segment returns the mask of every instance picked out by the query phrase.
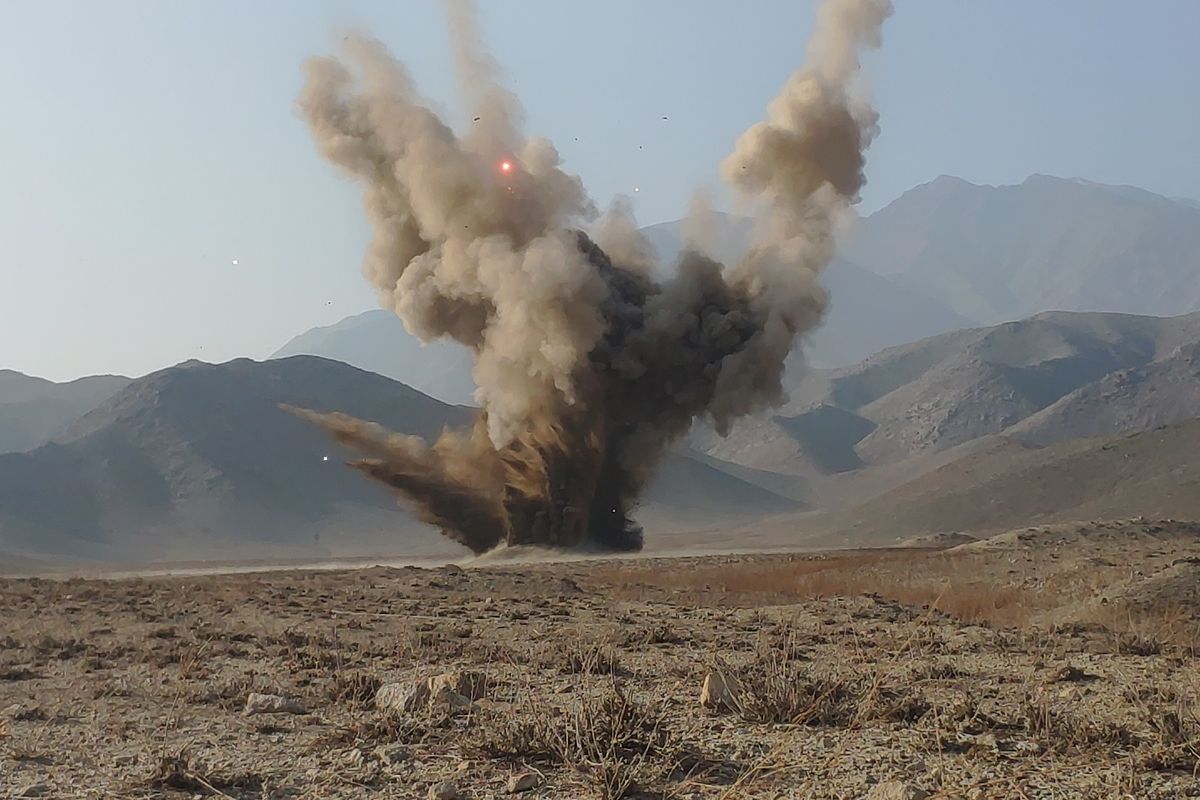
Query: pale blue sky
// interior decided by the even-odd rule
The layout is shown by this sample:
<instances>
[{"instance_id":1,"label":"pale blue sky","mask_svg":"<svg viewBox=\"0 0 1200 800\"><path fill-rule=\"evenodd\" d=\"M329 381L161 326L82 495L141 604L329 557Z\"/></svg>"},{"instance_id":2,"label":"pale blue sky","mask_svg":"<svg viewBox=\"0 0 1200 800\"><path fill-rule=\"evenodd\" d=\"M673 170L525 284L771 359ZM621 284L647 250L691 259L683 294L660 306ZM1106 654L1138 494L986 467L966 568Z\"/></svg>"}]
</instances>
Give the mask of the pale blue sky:
<instances>
[{"instance_id":1,"label":"pale blue sky","mask_svg":"<svg viewBox=\"0 0 1200 800\"><path fill-rule=\"evenodd\" d=\"M0 0L0 366L60 379L105 371L137 375L189 358L264 357L294 334L374 305L357 269L367 236L355 187L339 179L315 154L293 107L305 56L328 51L343 29L354 26L381 38L411 67L426 94L453 111L454 89L440 3L425 0L220 0L164 2L156 0ZM869 61L883 132L869 156L867 212L943 172L983 183L1015 183L1036 172L1141 186L1166 195L1200 197L1199 3L1187 0L1140 3L1112 0L899 0L881 51ZM681 216L694 189L707 183L738 133L753 122L802 55L815 4L801 0L605 0L484 0L481 24L528 112L528 132L550 136L600 204L638 185L637 214L644 225Z\"/></svg>"}]
</instances>

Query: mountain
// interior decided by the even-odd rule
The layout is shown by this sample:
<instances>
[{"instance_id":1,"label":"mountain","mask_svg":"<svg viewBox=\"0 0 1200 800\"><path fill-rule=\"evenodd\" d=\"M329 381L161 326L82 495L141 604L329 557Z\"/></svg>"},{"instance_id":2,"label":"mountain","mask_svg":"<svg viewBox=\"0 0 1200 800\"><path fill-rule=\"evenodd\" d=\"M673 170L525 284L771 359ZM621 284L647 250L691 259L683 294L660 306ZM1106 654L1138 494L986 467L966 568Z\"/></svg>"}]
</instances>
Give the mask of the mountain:
<instances>
[{"instance_id":1,"label":"mountain","mask_svg":"<svg viewBox=\"0 0 1200 800\"><path fill-rule=\"evenodd\" d=\"M449 405L385 377L323 358L297 356L260 363L243 359L219 365L190 362L136 380L46 444L29 452L0 455L0 551L22 556L124 561L317 557L341 555L455 553L456 547L400 510L390 491L340 464L347 456L323 432L279 410L280 402L326 411L340 410L408 434L432 438L448 426L465 425L473 410ZM646 519L744 519L799 509L797 503L683 456L669 458L643 509Z\"/></svg>"},{"instance_id":2,"label":"mountain","mask_svg":"<svg viewBox=\"0 0 1200 800\"><path fill-rule=\"evenodd\" d=\"M271 358L284 358L297 355L313 355L335 360L400 381L425 394L451 404L471 404L475 386L471 373L472 365L470 351L452 341L437 341L425 344L408 332L396 314L386 310L373 310L349 317L333 325L314 328L295 337L273 354Z\"/></svg>"},{"instance_id":3,"label":"mountain","mask_svg":"<svg viewBox=\"0 0 1200 800\"><path fill-rule=\"evenodd\" d=\"M937 301L961 315L984 325L1021 318L1046 310L1106 311L1170 316L1200 309L1200 210L1195 203L1169 199L1134 187L1104 185L1081 180L1035 175L1016 186L980 186L947 175L913 189L863 221L858 232L843 250L843 256Z\"/></svg>"},{"instance_id":4,"label":"mountain","mask_svg":"<svg viewBox=\"0 0 1200 800\"><path fill-rule=\"evenodd\" d=\"M1167 318L1128 315L1049 312L1019 322L953 332L883 351L853 366L834 370L808 370L794 376L787 406L738 423L729 437L721 438L702 426L692 433L691 445L703 453L750 467L810 477L845 472L947 450L1004 431L1039 443L1085 435L1107 435L1200 416L1200 382L1191 360L1200 346L1200 313Z\"/></svg>"},{"instance_id":5,"label":"mountain","mask_svg":"<svg viewBox=\"0 0 1200 800\"><path fill-rule=\"evenodd\" d=\"M24 451L43 443L66 427L70 423L95 407L130 383L129 378L108 375L88 377L65 383L57 383L8 370L0 370L0 453Z\"/></svg>"}]
</instances>

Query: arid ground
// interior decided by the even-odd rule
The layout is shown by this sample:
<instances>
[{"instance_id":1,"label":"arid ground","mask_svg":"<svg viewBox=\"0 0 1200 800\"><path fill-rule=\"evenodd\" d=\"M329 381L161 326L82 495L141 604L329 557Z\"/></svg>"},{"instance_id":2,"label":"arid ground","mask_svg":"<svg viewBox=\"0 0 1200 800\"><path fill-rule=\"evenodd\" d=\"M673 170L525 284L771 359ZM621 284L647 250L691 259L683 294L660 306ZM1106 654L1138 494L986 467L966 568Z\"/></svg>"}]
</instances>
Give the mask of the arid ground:
<instances>
[{"instance_id":1,"label":"arid ground","mask_svg":"<svg viewBox=\"0 0 1200 800\"><path fill-rule=\"evenodd\" d=\"M674 798L1168 798L1200 796L1199 525L1133 520L1024 529L981 541L955 537L880 551L556 562L490 560L476 565L113 579L7 579L0 586L0 796L116 798L635 797ZM248 714L251 693L277 695L280 709Z\"/></svg>"}]
</instances>

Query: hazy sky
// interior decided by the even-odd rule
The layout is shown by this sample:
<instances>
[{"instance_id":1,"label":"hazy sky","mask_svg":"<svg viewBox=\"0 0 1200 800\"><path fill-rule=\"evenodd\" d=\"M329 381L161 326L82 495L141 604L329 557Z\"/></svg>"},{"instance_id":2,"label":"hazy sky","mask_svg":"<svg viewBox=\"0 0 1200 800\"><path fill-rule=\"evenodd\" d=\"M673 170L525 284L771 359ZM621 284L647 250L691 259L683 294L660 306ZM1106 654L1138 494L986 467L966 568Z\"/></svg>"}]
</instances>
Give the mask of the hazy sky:
<instances>
[{"instance_id":1,"label":"hazy sky","mask_svg":"<svg viewBox=\"0 0 1200 800\"><path fill-rule=\"evenodd\" d=\"M0 366L61 380L104 371L137 375L190 358L264 357L295 334L375 305L357 270L367 237L356 187L338 178L317 156L293 108L305 56L329 51L343 29L357 28L383 39L411 67L425 93L459 119L440 3L423 0L180 0L0 0ZM883 133L869 154L865 212L944 172L982 183L1015 183L1036 172L1138 185L1171 196L1200 197L1199 141L1200 3L1188 0L1135 3L1124 0L899 0L881 51L869 62ZM637 185L636 210L643 225L679 217L694 189L712 181L717 164L801 59L815 4L798 0L605 0L484 0L481 20L489 42L528 110L527 132L550 136L601 205Z\"/></svg>"}]
</instances>

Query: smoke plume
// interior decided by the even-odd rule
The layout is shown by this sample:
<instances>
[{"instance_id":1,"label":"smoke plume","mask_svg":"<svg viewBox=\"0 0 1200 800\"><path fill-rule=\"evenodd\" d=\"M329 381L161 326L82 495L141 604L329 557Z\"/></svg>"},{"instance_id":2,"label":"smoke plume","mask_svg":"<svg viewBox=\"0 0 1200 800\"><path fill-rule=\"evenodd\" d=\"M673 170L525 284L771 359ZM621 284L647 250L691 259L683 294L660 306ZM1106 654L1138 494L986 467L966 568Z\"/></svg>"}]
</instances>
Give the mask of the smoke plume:
<instances>
[{"instance_id":1,"label":"smoke plume","mask_svg":"<svg viewBox=\"0 0 1200 800\"><path fill-rule=\"evenodd\" d=\"M640 549L643 533L629 514L668 446L704 416L724 433L735 419L781 401L784 363L797 338L818 325L828 302L817 276L834 254L834 229L863 187L864 152L876 132L876 114L859 93L859 53L876 46L891 0L824 0L804 63L768 107L767 119L744 132L721 172L757 219L752 246L738 263L725 266L704 255L700 236L691 238L668 281L653 280L654 253L638 232L627 205L617 203L593 228L595 241L580 230L598 215L579 178L564 171L552 142L523 136L520 103L498 80L499 70L482 44L469 2L450 3L451 35L463 96L473 109L461 133L451 129L420 96L404 68L374 39L348 37L342 58L312 58L298 105L324 158L363 186L364 209L375 231L362 269L384 305L395 310L411 333L425 340L449 336L473 351L480 412L472 430L447 432L431 444L350 417L293 409L363 455L350 465L394 488L428 522L477 553L501 544Z\"/></svg>"}]
</instances>

